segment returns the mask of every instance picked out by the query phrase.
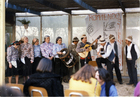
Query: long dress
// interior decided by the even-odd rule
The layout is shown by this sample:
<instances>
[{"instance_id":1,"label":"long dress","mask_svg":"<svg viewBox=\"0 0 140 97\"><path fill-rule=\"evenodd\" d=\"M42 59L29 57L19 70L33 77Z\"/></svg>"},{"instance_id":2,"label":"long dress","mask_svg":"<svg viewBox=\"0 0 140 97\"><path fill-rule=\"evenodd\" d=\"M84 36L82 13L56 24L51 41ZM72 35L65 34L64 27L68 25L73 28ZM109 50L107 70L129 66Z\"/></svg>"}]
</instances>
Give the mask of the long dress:
<instances>
[{"instance_id":1,"label":"long dress","mask_svg":"<svg viewBox=\"0 0 140 97\"><path fill-rule=\"evenodd\" d=\"M21 61L23 65L23 76L28 76L32 74L32 67L31 60L33 63L34 59L33 46L32 45L28 43L26 44L22 43L20 46L21 56Z\"/></svg>"},{"instance_id":2,"label":"long dress","mask_svg":"<svg viewBox=\"0 0 140 97\"><path fill-rule=\"evenodd\" d=\"M18 67L19 63L18 60L19 56L19 52L18 49L16 49L12 44L12 46L7 48L7 59L8 63L10 62L12 64L12 68L9 68L9 64L8 64L6 74L7 78L8 76L19 75L18 71Z\"/></svg>"}]
</instances>

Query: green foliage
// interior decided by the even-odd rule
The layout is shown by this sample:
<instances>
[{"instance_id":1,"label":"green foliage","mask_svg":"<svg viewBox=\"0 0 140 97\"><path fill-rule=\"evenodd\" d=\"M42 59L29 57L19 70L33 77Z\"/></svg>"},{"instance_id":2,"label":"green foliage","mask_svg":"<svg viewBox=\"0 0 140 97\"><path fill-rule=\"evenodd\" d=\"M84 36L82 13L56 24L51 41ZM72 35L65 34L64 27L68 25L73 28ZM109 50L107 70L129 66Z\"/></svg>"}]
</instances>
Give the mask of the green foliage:
<instances>
[{"instance_id":1,"label":"green foliage","mask_svg":"<svg viewBox=\"0 0 140 97\"><path fill-rule=\"evenodd\" d=\"M27 21L24 19L22 20L17 20L23 24L29 24L30 22L31 21Z\"/></svg>"}]
</instances>

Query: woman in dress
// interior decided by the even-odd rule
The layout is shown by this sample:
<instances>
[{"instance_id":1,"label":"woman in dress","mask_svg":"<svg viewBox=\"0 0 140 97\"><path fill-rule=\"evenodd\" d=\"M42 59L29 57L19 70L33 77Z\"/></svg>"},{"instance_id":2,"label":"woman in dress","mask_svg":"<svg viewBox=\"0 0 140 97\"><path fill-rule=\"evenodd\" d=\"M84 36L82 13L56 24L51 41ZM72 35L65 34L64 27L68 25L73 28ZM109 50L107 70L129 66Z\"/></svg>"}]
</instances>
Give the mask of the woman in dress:
<instances>
[{"instance_id":1,"label":"woman in dress","mask_svg":"<svg viewBox=\"0 0 140 97\"><path fill-rule=\"evenodd\" d=\"M34 62L32 66L32 74L36 73L36 69L38 64L41 59L41 51L39 43L39 40L36 38L34 38L32 42L34 51Z\"/></svg>"},{"instance_id":2,"label":"woman in dress","mask_svg":"<svg viewBox=\"0 0 140 97\"><path fill-rule=\"evenodd\" d=\"M24 83L28 77L29 80L29 75L33 74L32 73L32 64L34 61L34 57L33 48L32 44L28 43L28 39L25 35L24 40L24 41L20 46L21 61L23 65L23 69Z\"/></svg>"},{"instance_id":3,"label":"woman in dress","mask_svg":"<svg viewBox=\"0 0 140 97\"><path fill-rule=\"evenodd\" d=\"M7 48L7 60L9 64L9 66L7 66L7 74L9 81L10 84L11 82L12 76L14 76L15 74L16 84L18 84L18 65L19 53L18 49L19 47L19 43L20 42L16 41L12 43L10 47Z\"/></svg>"},{"instance_id":4,"label":"woman in dress","mask_svg":"<svg viewBox=\"0 0 140 97\"><path fill-rule=\"evenodd\" d=\"M54 73L61 75L61 77L63 77L67 75L68 71L68 69L64 64L59 58L58 54L62 54L62 52L60 52L62 49L67 48L65 44L63 43L62 42L62 38L61 37L57 37L56 42L55 46L54 44L53 47L53 55L55 55L55 60ZM64 78L63 81L65 82Z\"/></svg>"}]
</instances>

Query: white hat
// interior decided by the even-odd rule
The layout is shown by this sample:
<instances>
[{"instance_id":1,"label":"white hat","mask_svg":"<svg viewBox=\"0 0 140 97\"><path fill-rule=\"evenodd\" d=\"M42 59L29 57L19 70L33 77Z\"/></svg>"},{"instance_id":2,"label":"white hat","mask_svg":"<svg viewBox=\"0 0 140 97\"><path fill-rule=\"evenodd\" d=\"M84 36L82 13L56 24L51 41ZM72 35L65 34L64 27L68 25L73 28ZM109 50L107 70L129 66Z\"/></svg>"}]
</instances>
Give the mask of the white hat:
<instances>
[{"instance_id":1,"label":"white hat","mask_svg":"<svg viewBox=\"0 0 140 97\"><path fill-rule=\"evenodd\" d=\"M115 39L115 36L111 34L109 36L109 40Z\"/></svg>"},{"instance_id":2,"label":"white hat","mask_svg":"<svg viewBox=\"0 0 140 97\"><path fill-rule=\"evenodd\" d=\"M98 43L101 43L99 44L104 43L106 42L104 38L102 37L100 38Z\"/></svg>"},{"instance_id":3,"label":"white hat","mask_svg":"<svg viewBox=\"0 0 140 97\"><path fill-rule=\"evenodd\" d=\"M125 39L127 40L131 42L132 42L132 36L129 36Z\"/></svg>"}]
</instances>

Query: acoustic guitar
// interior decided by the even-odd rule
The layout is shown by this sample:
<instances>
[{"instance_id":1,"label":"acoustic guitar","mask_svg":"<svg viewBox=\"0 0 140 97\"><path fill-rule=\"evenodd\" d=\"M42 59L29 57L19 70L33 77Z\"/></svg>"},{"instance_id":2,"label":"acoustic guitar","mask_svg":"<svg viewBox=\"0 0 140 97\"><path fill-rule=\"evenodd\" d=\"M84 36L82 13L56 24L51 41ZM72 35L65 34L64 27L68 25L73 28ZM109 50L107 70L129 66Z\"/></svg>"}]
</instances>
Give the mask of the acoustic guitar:
<instances>
[{"instance_id":1,"label":"acoustic guitar","mask_svg":"<svg viewBox=\"0 0 140 97\"><path fill-rule=\"evenodd\" d=\"M83 47L80 49L85 49L89 48L89 51L85 51L81 53L78 53L80 57L85 58L86 58L88 54L92 49L92 47L91 47L95 42L97 40L95 40L90 44L91 45L87 44ZM99 39L101 38L101 35L100 35L96 38Z\"/></svg>"}]
</instances>

